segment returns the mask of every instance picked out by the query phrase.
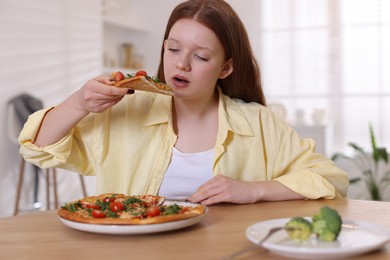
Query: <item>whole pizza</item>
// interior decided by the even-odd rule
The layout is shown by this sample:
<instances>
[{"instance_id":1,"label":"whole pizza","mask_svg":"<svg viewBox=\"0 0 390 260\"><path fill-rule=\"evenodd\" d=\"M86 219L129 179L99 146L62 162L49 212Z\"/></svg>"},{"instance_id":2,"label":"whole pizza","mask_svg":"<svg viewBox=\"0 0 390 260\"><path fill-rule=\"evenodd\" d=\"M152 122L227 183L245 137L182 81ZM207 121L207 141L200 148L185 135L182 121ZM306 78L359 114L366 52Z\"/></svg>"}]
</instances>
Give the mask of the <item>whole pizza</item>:
<instances>
[{"instance_id":1,"label":"whole pizza","mask_svg":"<svg viewBox=\"0 0 390 260\"><path fill-rule=\"evenodd\" d=\"M189 205L178 202L165 201L165 197L152 195L129 195L110 193L94 196L86 197L73 202L67 203L58 210L58 214L61 218L72 221L84 223L98 224L133 225L156 224L182 220L196 217L204 214L206 210L205 206L198 204L191 204Z\"/></svg>"}]
</instances>

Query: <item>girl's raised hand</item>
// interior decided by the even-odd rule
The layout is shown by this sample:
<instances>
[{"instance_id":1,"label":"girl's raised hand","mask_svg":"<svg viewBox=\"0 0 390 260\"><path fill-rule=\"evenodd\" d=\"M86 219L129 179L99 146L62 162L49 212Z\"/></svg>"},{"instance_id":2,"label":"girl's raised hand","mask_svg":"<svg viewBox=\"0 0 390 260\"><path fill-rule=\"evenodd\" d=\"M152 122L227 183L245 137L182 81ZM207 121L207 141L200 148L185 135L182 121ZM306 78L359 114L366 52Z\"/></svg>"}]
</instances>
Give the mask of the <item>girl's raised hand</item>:
<instances>
[{"instance_id":1,"label":"girl's raised hand","mask_svg":"<svg viewBox=\"0 0 390 260\"><path fill-rule=\"evenodd\" d=\"M102 112L116 104L128 93L128 89L115 87L113 85L115 82L113 78L108 75L102 75L97 77L86 82L81 89L78 90L75 94L77 97L76 108L82 111L87 112L91 112L98 113Z\"/></svg>"}]
</instances>

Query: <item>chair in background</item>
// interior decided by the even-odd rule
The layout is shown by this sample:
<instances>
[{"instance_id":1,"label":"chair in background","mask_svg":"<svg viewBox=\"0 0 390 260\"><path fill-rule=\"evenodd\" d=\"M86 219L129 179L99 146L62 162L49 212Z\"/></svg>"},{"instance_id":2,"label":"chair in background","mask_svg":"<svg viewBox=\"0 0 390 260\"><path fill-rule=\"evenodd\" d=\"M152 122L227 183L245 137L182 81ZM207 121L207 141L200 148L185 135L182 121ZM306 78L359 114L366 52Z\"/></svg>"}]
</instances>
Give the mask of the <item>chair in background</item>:
<instances>
[{"instance_id":1,"label":"chair in background","mask_svg":"<svg viewBox=\"0 0 390 260\"><path fill-rule=\"evenodd\" d=\"M9 139L14 143L18 145L18 136L25 122L30 114L42 108L42 102L29 94L20 94L9 101L7 106L8 126L8 131ZM50 210L50 184L53 184L54 202L55 208L58 208L57 179L57 172L55 168L41 169L33 164L32 166L35 171L34 186L34 207L39 208L40 206L38 202L38 196L39 174L41 170L44 170L46 181L46 191L47 209ZM19 177L17 187L15 203L14 215L19 214L19 205L26 165L24 158L20 154L19 163ZM80 177L81 186L84 197L88 196L87 195L84 179L82 175L79 175Z\"/></svg>"}]
</instances>

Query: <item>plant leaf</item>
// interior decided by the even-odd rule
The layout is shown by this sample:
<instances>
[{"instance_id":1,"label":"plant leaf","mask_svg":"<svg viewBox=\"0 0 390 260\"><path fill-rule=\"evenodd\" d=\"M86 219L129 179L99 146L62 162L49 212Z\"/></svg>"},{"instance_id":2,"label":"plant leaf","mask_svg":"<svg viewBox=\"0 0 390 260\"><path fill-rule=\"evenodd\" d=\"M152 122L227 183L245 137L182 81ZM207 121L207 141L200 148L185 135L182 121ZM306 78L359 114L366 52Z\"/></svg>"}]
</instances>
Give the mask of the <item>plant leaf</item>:
<instances>
[{"instance_id":1,"label":"plant leaf","mask_svg":"<svg viewBox=\"0 0 390 260\"><path fill-rule=\"evenodd\" d=\"M378 160L383 159L384 162L388 163L389 158L388 158L389 156L387 151L386 148L379 148L377 149L378 153Z\"/></svg>"},{"instance_id":2,"label":"plant leaf","mask_svg":"<svg viewBox=\"0 0 390 260\"><path fill-rule=\"evenodd\" d=\"M348 143L349 146L353 148L356 154L352 157L349 157L341 153L336 153L330 158L334 161L339 158L343 158L351 160L358 168L361 174L361 177L356 177L349 179L349 184L354 184L363 181L365 185L373 200L382 200L382 193L385 189L390 188L390 170L388 170L381 175L378 171L379 167L379 163L382 159L387 165L390 161L390 155L386 148L380 147L377 146L377 142L372 125L370 124L369 126L372 151L367 152L361 147L357 144L352 142Z\"/></svg>"},{"instance_id":3,"label":"plant leaf","mask_svg":"<svg viewBox=\"0 0 390 260\"><path fill-rule=\"evenodd\" d=\"M371 176L370 177L374 174L372 174L372 170L371 169L367 169L362 171L363 175L367 176Z\"/></svg>"},{"instance_id":4,"label":"plant leaf","mask_svg":"<svg viewBox=\"0 0 390 260\"><path fill-rule=\"evenodd\" d=\"M380 181L380 184L384 185L390 182L390 170L386 171L383 175L383 176Z\"/></svg>"},{"instance_id":5,"label":"plant leaf","mask_svg":"<svg viewBox=\"0 0 390 260\"><path fill-rule=\"evenodd\" d=\"M370 135L372 150L372 156L375 162L378 162L379 160L379 155L375 137L372 125L371 124L369 125Z\"/></svg>"},{"instance_id":6,"label":"plant leaf","mask_svg":"<svg viewBox=\"0 0 390 260\"><path fill-rule=\"evenodd\" d=\"M386 188L386 186L389 182L390 184L390 175L388 176L384 176L381 180L380 184Z\"/></svg>"},{"instance_id":7,"label":"plant leaf","mask_svg":"<svg viewBox=\"0 0 390 260\"><path fill-rule=\"evenodd\" d=\"M366 156L366 151L365 153L364 149L357 145L358 144L352 143L351 142L347 144L350 146L356 151L360 153L365 156Z\"/></svg>"},{"instance_id":8,"label":"plant leaf","mask_svg":"<svg viewBox=\"0 0 390 260\"><path fill-rule=\"evenodd\" d=\"M341 157L342 158L343 158L347 159L352 160L352 158L345 155L341 153L334 153L336 154L332 155L331 159L332 161L336 161L337 159Z\"/></svg>"},{"instance_id":9,"label":"plant leaf","mask_svg":"<svg viewBox=\"0 0 390 260\"><path fill-rule=\"evenodd\" d=\"M381 195L379 189L379 187L375 182L371 181L367 181L366 183L368 187L370 193L373 200L377 200L377 201L381 200Z\"/></svg>"},{"instance_id":10,"label":"plant leaf","mask_svg":"<svg viewBox=\"0 0 390 260\"><path fill-rule=\"evenodd\" d=\"M362 180L361 177L357 177L355 178L351 178L349 181L350 184L353 184L358 182Z\"/></svg>"}]
</instances>

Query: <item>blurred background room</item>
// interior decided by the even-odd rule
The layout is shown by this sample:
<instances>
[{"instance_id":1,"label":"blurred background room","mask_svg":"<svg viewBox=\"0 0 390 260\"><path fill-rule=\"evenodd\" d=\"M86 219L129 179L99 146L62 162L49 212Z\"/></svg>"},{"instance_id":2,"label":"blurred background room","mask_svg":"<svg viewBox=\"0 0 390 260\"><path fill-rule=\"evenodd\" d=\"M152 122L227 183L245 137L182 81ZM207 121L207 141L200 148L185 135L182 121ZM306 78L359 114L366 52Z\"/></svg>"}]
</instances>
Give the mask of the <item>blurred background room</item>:
<instances>
[{"instance_id":1,"label":"blurred background room","mask_svg":"<svg viewBox=\"0 0 390 260\"><path fill-rule=\"evenodd\" d=\"M361 174L360 158L347 143L354 142L370 154L372 143L370 137L369 124L373 129L377 146L390 148L390 0L226 0L237 11L247 28L253 48L260 63L263 83L269 107L296 129L301 136L313 138L317 143L317 151L331 158L336 153L342 153L358 160L358 167L349 159L340 159L334 162L349 173L352 178ZM1 109L0 148L0 218L14 214L20 167L19 147L17 137L21 126L11 102L25 94L44 106L54 106L83 85L87 80L103 73L110 73L119 70L128 74L142 68L152 75L156 73L165 26L170 12L181 0L0 0L0 103ZM33 166L26 164L19 206L20 213L47 209L46 173L42 171L35 175ZM60 204L84 196L78 174L58 169L56 177L58 200ZM362 184L351 185L349 193L350 198L365 199L370 197ZM88 196L95 192L95 178L87 176L83 178ZM388 164L382 161L379 165L381 174L390 169ZM383 199L390 200L390 191L385 191ZM50 179L50 194L54 192L53 184L54 180ZM51 196L49 202L52 208L55 196Z\"/></svg>"}]
</instances>

